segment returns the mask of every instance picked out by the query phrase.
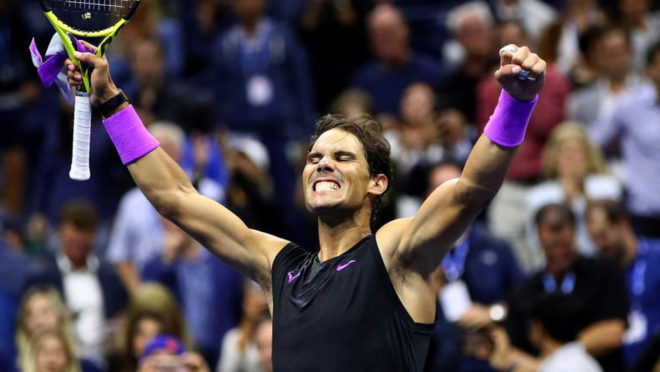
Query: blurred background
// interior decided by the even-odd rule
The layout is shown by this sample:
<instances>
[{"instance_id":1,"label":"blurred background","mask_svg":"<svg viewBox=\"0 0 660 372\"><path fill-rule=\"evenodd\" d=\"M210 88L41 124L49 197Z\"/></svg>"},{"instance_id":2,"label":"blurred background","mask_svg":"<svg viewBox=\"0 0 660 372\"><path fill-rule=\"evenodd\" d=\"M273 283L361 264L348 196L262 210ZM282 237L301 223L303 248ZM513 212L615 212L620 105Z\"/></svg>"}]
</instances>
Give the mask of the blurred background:
<instances>
[{"instance_id":1,"label":"blurred background","mask_svg":"<svg viewBox=\"0 0 660 372\"><path fill-rule=\"evenodd\" d=\"M548 361L559 346L577 343L606 371L657 371L660 348L660 166L660 2L652 0L185 0L146 0L107 53L113 77L164 149L181 165L200 192L226 206L253 228L287 238L313 251L317 249L316 220L305 211L299 180L313 123L323 114L372 115L380 120L395 163L395 183L378 223L413 215L427 194L441 183L460 174L464 162L497 103L500 88L492 76L499 63L498 48L507 44L527 45L548 62L546 81L528 130L500 192L429 279L438 294L438 316L426 365L428 371L478 371L511 370L516 354L535 362ZM73 112L55 89L42 87L27 48L33 36L39 49L45 51L54 32L36 1L0 0L0 274L0 371L135 371L143 368L158 334L170 335L201 367L224 372L270 370L270 322L262 290L220 262L174 225L161 218L137 189L96 116L93 120L90 181L69 180ZM446 289L459 287L459 299Z\"/></svg>"}]
</instances>

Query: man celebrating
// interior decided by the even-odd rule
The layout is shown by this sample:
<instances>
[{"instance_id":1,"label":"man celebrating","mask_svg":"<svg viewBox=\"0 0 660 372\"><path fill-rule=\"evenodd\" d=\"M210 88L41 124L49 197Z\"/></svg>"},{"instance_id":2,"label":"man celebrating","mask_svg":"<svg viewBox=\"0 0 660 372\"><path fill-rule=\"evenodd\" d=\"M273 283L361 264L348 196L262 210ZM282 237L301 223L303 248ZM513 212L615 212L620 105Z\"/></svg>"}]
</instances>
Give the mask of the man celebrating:
<instances>
[{"instance_id":1,"label":"man celebrating","mask_svg":"<svg viewBox=\"0 0 660 372\"><path fill-rule=\"evenodd\" d=\"M544 80L546 63L526 47L517 48L511 44L501 56L501 65L494 75L504 88L498 106L472 152L460 178L444 183L429 196L414 217L391 221L372 235L370 221L389 185L391 174L388 142L382 137L380 125L368 116L350 120L336 116L325 116L318 121L302 177L306 208L317 215L320 251L313 255L290 242L249 228L226 208L199 194L179 167L147 132L137 115L111 80L107 61L88 53L77 53L76 58L93 66L91 99L105 117L104 124L120 155L140 189L161 214L174 222L222 259L257 282L264 288L273 318L273 367L277 371L421 371L435 317L435 297L425 280L480 211L498 191L517 146L522 142L526 125ZM71 62L67 61L70 84L80 86L81 78Z\"/></svg>"}]
</instances>

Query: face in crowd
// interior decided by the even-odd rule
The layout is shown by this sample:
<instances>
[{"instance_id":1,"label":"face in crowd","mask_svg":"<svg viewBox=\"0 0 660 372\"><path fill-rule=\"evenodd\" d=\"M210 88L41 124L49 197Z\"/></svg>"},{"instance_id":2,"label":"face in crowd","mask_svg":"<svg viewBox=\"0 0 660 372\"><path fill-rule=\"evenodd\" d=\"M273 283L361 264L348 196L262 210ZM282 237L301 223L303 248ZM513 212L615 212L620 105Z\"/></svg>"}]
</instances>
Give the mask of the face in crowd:
<instances>
[{"instance_id":1,"label":"face in crowd","mask_svg":"<svg viewBox=\"0 0 660 372\"><path fill-rule=\"evenodd\" d=\"M546 258L548 271L555 274L563 273L570 268L577 257L577 249L575 239L575 222L572 213L568 207L561 205L554 205L554 204L542 208L538 213L537 220L537 227L539 240Z\"/></svg>"}]
</instances>

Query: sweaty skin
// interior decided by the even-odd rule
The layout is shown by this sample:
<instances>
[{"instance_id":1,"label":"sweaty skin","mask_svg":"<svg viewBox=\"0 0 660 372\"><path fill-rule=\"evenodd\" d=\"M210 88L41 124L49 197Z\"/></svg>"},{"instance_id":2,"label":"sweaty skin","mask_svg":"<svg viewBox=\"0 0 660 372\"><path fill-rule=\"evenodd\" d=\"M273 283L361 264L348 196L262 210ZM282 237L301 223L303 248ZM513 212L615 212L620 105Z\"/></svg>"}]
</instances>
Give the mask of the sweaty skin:
<instances>
[{"instance_id":1,"label":"sweaty skin","mask_svg":"<svg viewBox=\"0 0 660 372\"><path fill-rule=\"evenodd\" d=\"M442 184L427 198L415 216L392 221L376 231L376 240L391 281L404 306L416 323L432 323L435 316L435 296L425 280L476 216L497 192L502 182L517 148L503 148L482 135L472 150L461 177ZM160 147L127 166L137 185L160 214L172 221L231 266L258 282L264 289L272 312L271 269L275 256L288 242L283 239L249 228L235 215L223 206L199 194L177 164ZM341 255L371 231L369 225L373 198L386 192L389 180L382 174L371 176L361 143L355 136L340 129L332 129L322 134L313 146L302 174L302 183L307 209L317 215L320 247L319 259L323 261ZM516 47L515 53L501 53L500 66L494 76L510 95L521 101L530 101L538 94L544 82L546 63L526 47ZM91 99L94 104L105 102L119 92L112 81L107 61L88 53L78 53L76 57L82 62L94 65L91 81L92 89ZM69 81L74 87L81 84L80 73L67 61ZM517 78L523 70L529 71L537 78L533 81Z\"/></svg>"}]
</instances>

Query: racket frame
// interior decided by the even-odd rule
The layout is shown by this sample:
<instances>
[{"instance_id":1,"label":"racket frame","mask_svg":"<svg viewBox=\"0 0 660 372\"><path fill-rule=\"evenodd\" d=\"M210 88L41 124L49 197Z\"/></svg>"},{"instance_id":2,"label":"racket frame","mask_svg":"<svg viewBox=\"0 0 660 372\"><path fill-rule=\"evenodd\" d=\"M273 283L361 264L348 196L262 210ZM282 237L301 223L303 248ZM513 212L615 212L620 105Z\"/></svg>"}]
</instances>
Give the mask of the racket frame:
<instances>
[{"instance_id":1,"label":"racket frame","mask_svg":"<svg viewBox=\"0 0 660 372\"><path fill-rule=\"evenodd\" d=\"M44 0L39 0L45 15L52 25L60 37L68 56L82 75L83 85L76 91L76 95L83 96L89 96L91 89L89 76L90 68L84 68L79 60L74 57L75 48L71 39L71 35L86 38L102 38L94 53L97 57L102 57L111 43L118 33L126 24L137 9L141 1L136 0L129 11L125 16L112 26L102 30L94 31L83 31L70 26L60 20ZM82 109L74 109L74 134L71 169L69 175L71 179L83 181L90 179L89 162L89 137L81 143L87 143L82 148L78 147L81 142L76 140L81 138L82 133L89 133L89 129L91 124L91 105L87 105L89 106ZM82 118L77 115L82 112L88 112L90 115L84 114L87 119L82 124ZM84 152L83 158L77 157Z\"/></svg>"}]
</instances>

